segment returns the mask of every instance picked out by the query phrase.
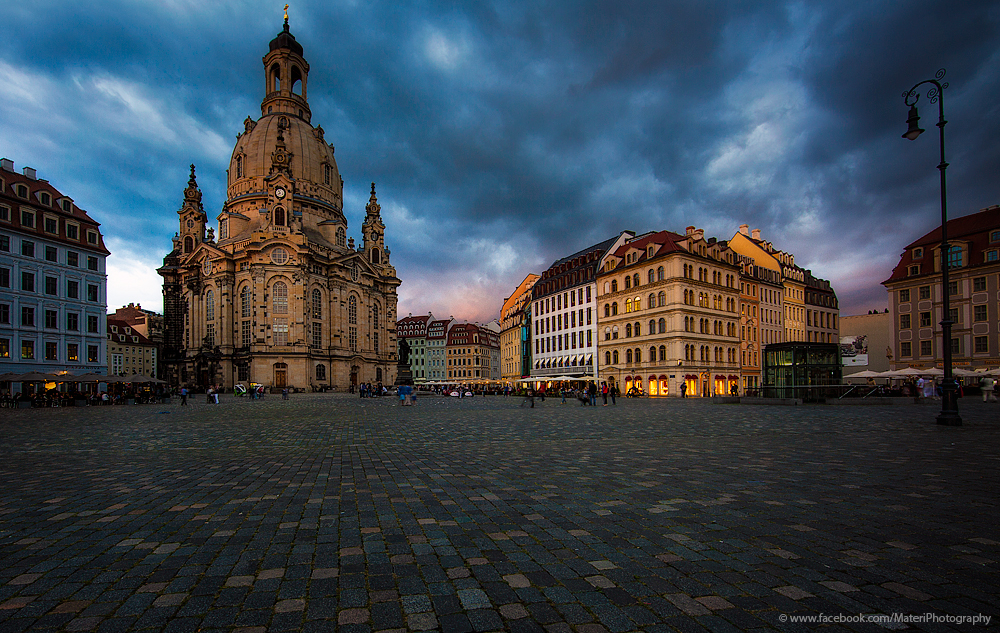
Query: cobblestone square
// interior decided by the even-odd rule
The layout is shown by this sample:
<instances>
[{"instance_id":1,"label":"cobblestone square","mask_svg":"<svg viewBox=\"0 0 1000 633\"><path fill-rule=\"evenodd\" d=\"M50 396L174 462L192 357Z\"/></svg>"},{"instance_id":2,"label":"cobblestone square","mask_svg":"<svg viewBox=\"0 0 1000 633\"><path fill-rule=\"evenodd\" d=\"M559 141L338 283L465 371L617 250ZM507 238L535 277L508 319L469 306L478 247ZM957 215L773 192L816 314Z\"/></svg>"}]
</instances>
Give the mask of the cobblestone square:
<instances>
[{"instance_id":1,"label":"cobblestone square","mask_svg":"<svg viewBox=\"0 0 1000 633\"><path fill-rule=\"evenodd\" d=\"M966 398L960 402L965 427L934 425L938 406L753 406L677 400L623 399L615 406L590 408L550 398L529 410L517 398L420 398L416 407L400 407L395 399L312 394L255 401L226 397L216 407L195 396L189 406L173 404L13 411L0 412L0 631L71 631L537 631L564 632L813 630L822 624L793 622L798 616L878 614L985 615L996 625L1000 534L997 524L1000 406ZM985 626L941 622L825 623L823 630L985 630Z\"/></svg>"}]
</instances>

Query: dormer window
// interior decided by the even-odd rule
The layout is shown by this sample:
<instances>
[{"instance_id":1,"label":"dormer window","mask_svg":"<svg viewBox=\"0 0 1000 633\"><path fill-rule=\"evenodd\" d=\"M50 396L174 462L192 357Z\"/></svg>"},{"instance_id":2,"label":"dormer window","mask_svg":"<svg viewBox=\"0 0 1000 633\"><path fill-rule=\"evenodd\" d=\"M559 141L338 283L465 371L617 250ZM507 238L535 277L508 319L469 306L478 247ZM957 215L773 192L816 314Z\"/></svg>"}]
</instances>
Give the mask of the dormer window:
<instances>
[{"instance_id":1,"label":"dormer window","mask_svg":"<svg viewBox=\"0 0 1000 633\"><path fill-rule=\"evenodd\" d=\"M27 199L29 194L27 186L23 184L16 184L14 187L15 195L21 198Z\"/></svg>"},{"instance_id":2,"label":"dormer window","mask_svg":"<svg viewBox=\"0 0 1000 633\"><path fill-rule=\"evenodd\" d=\"M40 203L45 206L51 206L51 195L47 192L40 192L38 198Z\"/></svg>"},{"instance_id":3,"label":"dormer window","mask_svg":"<svg viewBox=\"0 0 1000 633\"><path fill-rule=\"evenodd\" d=\"M70 213L72 212L72 202L68 199L63 199L60 201L60 205L63 211Z\"/></svg>"},{"instance_id":4,"label":"dormer window","mask_svg":"<svg viewBox=\"0 0 1000 633\"><path fill-rule=\"evenodd\" d=\"M911 276L919 275L920 273L920 266L918 265L911 265L908 270L908 274Z\"/></svg>"},{"instance_id":5,"label":"dormer window","mask_svg":"<svg viewBox=\"0 0 1000 633\"><path fill-rule=\"evenodd\" d=\"M915 259L919 259L923 257L923 248L919 247L913 250L913 258Z\"/></svg>"}]
</instances>

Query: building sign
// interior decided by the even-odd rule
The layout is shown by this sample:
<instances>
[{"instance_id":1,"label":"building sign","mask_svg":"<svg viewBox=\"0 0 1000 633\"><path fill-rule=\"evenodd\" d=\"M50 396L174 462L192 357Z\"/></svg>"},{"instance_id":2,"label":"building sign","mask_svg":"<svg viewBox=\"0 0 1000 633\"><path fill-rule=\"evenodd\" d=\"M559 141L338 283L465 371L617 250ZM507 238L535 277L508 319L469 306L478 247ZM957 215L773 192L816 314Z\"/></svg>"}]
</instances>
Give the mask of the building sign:
<instances>
[{"instance_id":1,"label":"building sign","mask_svg":"<svg viewBox=\"0 0 1000 633\"><path fill-rule=\"evenodd\" d=\"M858 336L841 336L840 341L842 363L845 367L868 366L868 352L867 335L862 335Z\"/></svg>"}]
</instances>

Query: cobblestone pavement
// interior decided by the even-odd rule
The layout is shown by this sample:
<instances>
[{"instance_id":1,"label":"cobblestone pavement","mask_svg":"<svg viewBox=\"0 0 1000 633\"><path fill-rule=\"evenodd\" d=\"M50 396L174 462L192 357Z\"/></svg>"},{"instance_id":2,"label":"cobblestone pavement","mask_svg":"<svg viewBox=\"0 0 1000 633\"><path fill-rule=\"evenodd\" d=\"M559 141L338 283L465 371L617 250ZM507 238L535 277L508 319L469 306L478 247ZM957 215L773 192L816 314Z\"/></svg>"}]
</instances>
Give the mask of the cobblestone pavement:
<instances>
[{"instance_id":1,"label":"cobblestone pavement","mask_svg":"<svg viewBox=\"0 0 1000 633\"><path fill-rule=\"evenodd\" d=\"M286 402L272 396L261 402L224 398L222 404L154 405L0 412L0 631L422 631L659 631L814 630L818 625L791 622L791 616L879 614L991 615L996 627L1000 536L997 526L1000 405L963 399L961 429L934 425L937 405L849 407L716 405L703 401L628 400L596 409L550 400L522 409L518 398L421 398L418 406L402 408L391 398L364 400L342 395L298 395ZM967 624L900 623L829 624L822 630L971 630Z\"/></svg>"}]
</instances>

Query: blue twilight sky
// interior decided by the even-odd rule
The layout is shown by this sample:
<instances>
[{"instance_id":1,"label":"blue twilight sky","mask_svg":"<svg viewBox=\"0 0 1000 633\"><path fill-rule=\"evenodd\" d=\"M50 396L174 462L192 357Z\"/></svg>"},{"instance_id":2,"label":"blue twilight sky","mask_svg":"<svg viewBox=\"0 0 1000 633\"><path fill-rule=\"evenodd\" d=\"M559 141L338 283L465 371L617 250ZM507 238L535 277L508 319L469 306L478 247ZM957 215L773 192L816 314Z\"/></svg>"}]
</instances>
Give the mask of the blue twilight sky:
<instances>
[{"instance_id":1,"label":"blue twilight sky","mask_svg":"<svg viewBox=\"0 0 1000 633\"><path fill-rule=\"evenodd\" d=\"M486 321L528 272L542 272L554 260L626 230L679 230L693 224L725 240L744 222L835 285L844 316L887 306L882 286L904 246L939 223L937 109L921 99L922 126L932 131L914 142L905 141L904 91L945 66L949 203L953 218L1000 202L1000 2L817 0L809 2L687 1L414 2L296 0L289 11L291 28L310 62L309 95L314 123L336 147L351 235L357 238L371 181L376 181L392 260L400 275L399 311ZM161 309L160 281L155 270L170 247L190 163L194 163L212 224L225 198L225 170L244 117L259 117L266 44L281 30L283 1L162 0L34 1L0 3L0 155L32 167L101 222L109 250L109 307L133 301Z\"/></svg>"}]
</instances>

